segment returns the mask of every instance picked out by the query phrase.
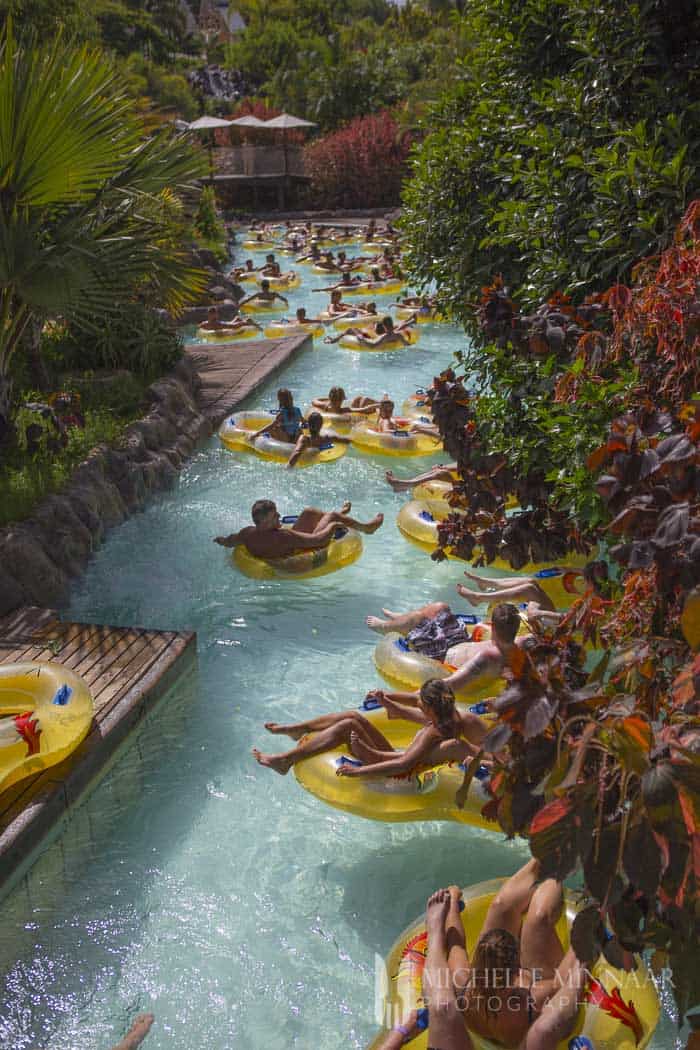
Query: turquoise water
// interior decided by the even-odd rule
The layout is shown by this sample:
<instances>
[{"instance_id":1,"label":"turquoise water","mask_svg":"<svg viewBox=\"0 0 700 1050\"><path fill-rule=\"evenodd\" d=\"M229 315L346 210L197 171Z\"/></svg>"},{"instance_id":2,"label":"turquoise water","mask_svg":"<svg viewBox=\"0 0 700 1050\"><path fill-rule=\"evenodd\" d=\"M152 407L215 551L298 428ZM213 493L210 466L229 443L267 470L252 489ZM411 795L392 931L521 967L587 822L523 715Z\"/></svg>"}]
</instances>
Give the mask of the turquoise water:
<instances>
[{"instance_id":1,"label":"turquoise water","mask_svg":"<svg viewBox=\"0 0 700 1050\"><path fill-rule=\"evenodd\" d=\"M6 974L0 1014L0 1047L108 1050L139 1010L153 1011L157 1020L144 1046L172 1050L263 1050L362 1048L372 1035L375 955L384 956L403 927L421 911L429 891L453 881L467 884L515 871L528 854L525 845L485 832L449 824L387 825L361 820L326 807L302 791L291 774L283 778L254 764L250 747L276 748L262 721L286 721L356 705L378 680L371 659L375 638L364 626L364 615L385 605L401 610L434 598L452 599L459 571L453 563L437 566L400 536L394 518L404 499L385 486L381 475L388 466L407 476L434 459L372 459L353 452L327 466L290 472L250 455L229 453L214 439L189 462L176 488L112 533L73 592L67 618L198 631L199 666L172 690L112 770L0 908L0 966ZM364 556L347 570L309 582L257 582L238 575L212 537L247 524L252 501L273 496L284 514L311 504L330 509L349 497L358 516L386 515L385 527L365 541ZM448 363L464 337L448 327L424 327L419 347L390 354L357 354L321 344L301 356L244 407L270 407L282 381L302 404L339 381L349 393L390 391L398 402ZM326 302L304 289L290 295L292 304ZM655 1037L656 1050L674 1045L670 1025Z\"/></svg>"}]
</instances>

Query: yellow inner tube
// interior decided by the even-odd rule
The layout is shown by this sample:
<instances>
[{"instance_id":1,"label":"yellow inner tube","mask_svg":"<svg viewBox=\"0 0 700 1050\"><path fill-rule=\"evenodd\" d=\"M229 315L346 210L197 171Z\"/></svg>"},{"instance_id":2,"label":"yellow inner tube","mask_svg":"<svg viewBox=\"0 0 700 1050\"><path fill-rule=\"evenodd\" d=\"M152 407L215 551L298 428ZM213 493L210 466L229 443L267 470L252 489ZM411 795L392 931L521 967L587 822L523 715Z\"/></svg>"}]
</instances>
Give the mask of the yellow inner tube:
<instances>
[{"instance_id":1,"label":"yellow inner tube","mask_svg":"<svg viewBox=\"0 0 700 1050\"><path fill-rule=\"evenodd\" d=\"M389 279L385 281L364 281L347 287L342 289L344 295L356 296L363 295L370 293L374 296L378 295L395 294L401 291L405 288L405 281L398 279Z\"/></svg>"},{"instance_id":2,"label":"yellow inner tube","mask_svg":"<svg viewBox=\"0 0 700 1050\"><path fill-rule=\"evenodd\" d=\"M286 324L280 321L275 321L265 327L264 333L267 338L280 338L297 335L307 335L313 337L321 337L324 333L324 327L320 324L310 324L290 322Z\"/></svg>"},{"instance_id":3,"label":"yellow inner tube","mask_svg":"<svg viewBox=\"0 0 700 1050\"><path fill-rule=\"evenodd\" d=\"M379 315L358 315L350 317L332 315L333 327L338 331L343 331L351 327L361 328L366 327L370 330L370 326L375 325L380 319ZM325 317L325 314L320 314L321 317Z\"/></svg>"},{"instance_id":4,"label":"yellow inner tube","mask_svg":"<svg viewBox=\"0 0 700 1050\"><path fill-rule=\"evenodd\" d=\"M255 298L249 302L243 304L240 308L241 312L249 314L278 312L284 308L284 304L278 300L274 300L268 301Z\"/></svg>"},{"instance_id":5,"label":"yellow inner tube","mask_svg":"<svg viewBox=\"0 0 700 1050\"><path fill-rule=\"evenodd\" d=\"M340 777L335 774L338 764L345 756L355 761L343 746L303 760L294 767L295 776L302 787L326 804L364 818L388 822L435 820L448 820L496 831L500 829L497 824L483 817L481 811L491 797L484 785L483 778L474 777L463 809L456 807L455 796L463 780L463 769L456 765L443 765L412 775L370 778ZM362 712L383 734L397 751L404 751L413 740L418 729L417 724L388 718L384 709Z\"/></svg>"},{"instance_id":6,"label":"yellow inner tube","mask_svg":"<svg viewBox=\"0 0 700 1050\"><path fill-rule=\"evenodd\" d=\"M224 446L235 451L250 451L264 459L286 463L294 450L295 445L291 442L282 442L266 435L254 437L255 433L273 421L275 416L270 413L241 412L227 418L221 426L219 432L219 438ZM347 446L343 443L333 443L329 441L329 447L321 449L305 449L296 464L296 468L313 466L319 463L333 462L346 454Z\"/></svg>"},{"instance_id":7,"label":"yellow inner tube","mask_svg":"<svg viewBox=\"0 0 700 1050\"><path fill-rule=\"evenodd\" d=\"M344 535L332 540L328 546L322 549L302 551L280 559L262 559L251 554L245 546L241 545L235 548L233 555L234 564L244 575L258 579L303 579L317 577L335 572L355 562L362 554L363 546L361 535L353 530L347 530Z\"/></svg>"},{"instance_id":8,"label":"yellow inner tube","mask_svg":"<svg viewBox=\"0 0 700 1050\"><path fill-rule=\"evenodd\" d=\"M202 339L213 342L226 342L237 341L251 338L257 334L259 338L261 334L257 328L252 325L246 325L226 330L211 331L201 328L197 328L197 336Z\"/></svg>"},{"instance_id":9,"label":"yellow inner tube","mask_svg":"<svg viewBox=\"0 0 700 1050\"><path fill-rule=\"evenodd\" d=\"M276 249L279 246L273 241L267 240L258 241L250 238L243 241L242 247L249 250L267 251Z\"/></svg>"},{"instance_id":10,"label":"yellow inner tube","mask_svg":"<svg viewBox=\"0 0 700 1050\"><path fill-rule=\"evenodd\" d=\"M0 791L63 760L75 750L90 730L93 717L93 702L91 694L82 678L58 663L28 662L0 666Z\"/></svg>"},{"instance_id":11,"label":"yellow inner tube","mask_svg":"<svg viewBox=\"0 0 700 1050\"><path fill-rule=\"evenodd\" d=\"M557 1044L557 1050L641 1050L647 1047L659 1020L660 1006L654 983L643 960L636 956L637 968L629 973L611 966L602 956L590 970L596 985L588 989L571 1032ZM405 929L389 952L383 982L381 1012L389 1027L406 1020L410 1012L422 1005L422 981L427 945L424 915ZM469 956L473 954L490 905L505 879L492 879L463 889L464 909L461 914ZM580 895L565 891L564 906L556 931L564 951L568 950L571 926L581 903ZM500 1050L500 1045L469 1031L475 1050ZM428 1031L423 1031L409 1044L412 1050L427 1050ZM388 1034L383 1030L371 1044L369 1050L378 1050Z\"/></svg>"},{"instance_id":12,"label":"yellow inner tube","mask_svg":"<svg viewBox=\"0 0 700 1050\"><path fill-rule=\"evenodd\" d=\"M432 309L428 307L427 308L403 306L398 305L395 309L395 315L400 320L407 319L415 315L417 323L424 324L436 323L445 319L440 315L435 315Z\"/></svg>"},{"instance_id":13,"label":"yellow inner tube","mask_svg":"<svg viewBox=\"0 0 700 1050\"><path fill-rule=\"evenodd\" d=\"M389 433L380 432L367 424L361 424L352 429L352 444L362 450L392 456L420 456L435 453L442 449L442 444L440 440L424 434L410 434L407 429Z\"/></svg>"},{"instance_id":14,"label":"yellow inner tube","mask_svg":"<svg viewBox=\"0 0 700 1050\"><path fill-rule=\"evenodd\" d=\"M420 338L417 329L409 329L404 333L407 337L408 342L398 333L389 340L385 340L379 345L368 344L353 334L344 334L339 341L340 347L367 352L384 352L405 349L416 344ZM376 333L369 328L363 328L369 338L376 338ZM357 323L345 327L351 327L362 328L362 322Z\"/></svg>"},{"instance_id":15,"label":"yellow inner tube","mask_svg":"<svg viewBox=\"0 0 700 1050\"><path fill-rule=\"evenodd\" d=\"M278 276L270 276L258 275L257 282L259 285L264 280L268 281L270 289L283 291L286 289L292 289L296 288L301 284L301 280L298 274L293 271L291 271L286 274L282 274Z\"/></svg>"},{"instance_id":16,"label":"yellow inner tube","mask_svg":"<svg viewBox=\"0 0 700 1050\"><path fill-rule=\"evenodd\" d=\"M378 671L387 682L398 690L417 690L426 680L447 678L455 668L425 655L411 650L406 647L405 639L398 633L391 632L383 636L377 644L374 653L374 662ZM479 700L497 695L505 685L503 678L487 674L471 682L461 689L454 690L457 700L474 703ZM490 626L479 621L476 625L477 640L487 640L490 636ZM469 643L465 632L465 644Z\"/></svg>"}]
</instances>

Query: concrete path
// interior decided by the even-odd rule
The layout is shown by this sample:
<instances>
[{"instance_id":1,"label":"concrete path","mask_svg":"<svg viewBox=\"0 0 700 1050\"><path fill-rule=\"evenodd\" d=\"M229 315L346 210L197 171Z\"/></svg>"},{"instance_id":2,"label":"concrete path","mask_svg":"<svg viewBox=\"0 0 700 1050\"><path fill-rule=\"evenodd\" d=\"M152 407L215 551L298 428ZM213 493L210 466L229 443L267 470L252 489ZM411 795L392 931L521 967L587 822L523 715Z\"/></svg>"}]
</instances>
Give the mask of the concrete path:
<instances>
[{"instance_id":1,"label":"concrete path","mask_svg":"<svg viewBox=\"0 0 700 1050\"><path fill-rule=\"evenodd\" d=\"M209 345L187 344L184 351L192 361L202 380L202 387L197 398L200 410L211 419L213 426L217 428L234 407L260 386L299 351L311 348L313 339L309 336L296 336L274 340L248 340L229 343L220 342Z\"/></svg>"}]
</instances>

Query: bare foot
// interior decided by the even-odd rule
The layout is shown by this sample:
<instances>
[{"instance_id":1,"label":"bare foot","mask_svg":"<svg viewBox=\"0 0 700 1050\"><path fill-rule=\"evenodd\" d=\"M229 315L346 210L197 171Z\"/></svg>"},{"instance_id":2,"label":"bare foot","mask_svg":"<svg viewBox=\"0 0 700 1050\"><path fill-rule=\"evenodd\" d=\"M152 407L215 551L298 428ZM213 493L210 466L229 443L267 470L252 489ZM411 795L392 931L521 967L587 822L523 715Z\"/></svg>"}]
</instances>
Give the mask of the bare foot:
<instances>
[{"instance_id":1,"label":"bare foot","mask_svg":"<svg viewBox=\"0 0 700 1050\"><path fill-rule=\"evenodd\" d=\"M432 935L440 937L444 935L445 923L450 901L450 892L446 889L439 889L428 898L426 910L426 920L428 944Z\"/></svg>"},{"instance_id":2,"label":"bare foot","mask_svg":"<svg viewBox=\"0 0 700 1050\"><path fill-rule=\"evenodd\" d=\"M260 765L270 768L282 775L286 775L292 764L291 760L285 755L271 755L262 753L255 747L252 751L253 756Z\"/></svg>"},{"instance_id":3,"label":"bare foot","mask_svg":"<svg viewBox=\"0 0 700 1050\"><path fill-rule=\"evenodd\" d=\"M457 584L456 589L458 594L469 602L472 606L477 606L483 603L486 597L481 592L470 590L461 584Z\"/></svg>"},{"instance_id":4,"label":"bare foot","mask_svg":"<svg viewBox=\"0 0 700 1050\"><path fill-rule=\"evenodd\" d=\"M264 726L266 730L274 734L280 734L288 736L295 740L299 740L304 734L304 730L291 725L284 725L273 722L265 722Z\"/></svg>"},{"instance_id":5,"label":"bare foot","mask_svg":"<svg viewBox=\"0 0 700 1050\"><path fill-rule=\"evenodd\" d=\"M363 741L361 737L354 731L351 731L350 738L350 750L355 757L368 764L381 760L382 755L379 751Z\"/></svg>"},{"instance_id":6,"label":"bare foot","mask_svg":"<svg viewBox=\"0 0 700 1050\"><path fill-rule=\"evenodd\" d=\"M154 1021L154 1015L149 1013L137 1015L131 1027L125 1036L113 1050L135 1050L141 1043L148 1033Z\"/></svg>"},{"instance_id":7,"label":"bare foot","mask_svg":"<svg viewBox=\"0 0 700 1050\"><path fill-rule=\"evenodd\" d=\"M375 517L365 524L361 526L358 525L361 531L367 534L372 534L380 528L384 520L384 515L380 513L375 516Z\"/></svg>"},{"instance_id":8,"label":"bare foot","mask_svg":"<svg viewBox=\"0 0 700 1050\"><path fill-rule=\"evenodd\" d=\"M366 625L372 630L380 634L384 634L391 630L392 625L390 621L385 621L375 616L368 615L365 620Z\"/></svg>"},{"instance_id":9,"label":"bare foot","mask_svg":"<svg viewBox=\"0 0 700 1050\"><path fill-rule=\"evenodd\" d=\"M382 611L388 619L395 619L399 618L402 614L392 611L386 608L382 608Z\"/></svg>"},{"instance_id":10,"label":"bare foot","mask_svg":"<svg viewBox=\"0 0 700 1050\"><path fill-rule=\"evenodd\" d=\"M406 491L412 488L413 486L411 482L404 481L395 477L392 471L388 470L385 474L385 479L392 489L396 492Z\"/></svg>"},{"instance_id":11,"label":"bare foot","mask_svg":"<svg viewBox=\"0 0 700 1050\"><path fill-rule=\"evenodd\" d=\"M345 501L342 505L340 509L339 513L345 515L349 514L352 508L352 504L351 501Z\"/></svg>"},{"instance_id":12,"label":"bare foot","mask_svg":"<svg viewBox=\"0 0 700 1050\"><path fill-rule=\"evenodd\" d=\"M465 570L464 574L467 578L476 584L480 591L487 591L492 589L491 583L478 575Z\"/></svg>"},{"instance_id":13,"label":"bare foot","mask_svg":"<svg viewBox=\"0 0 700 1050\"><path fill-rule=\"evenodd\" d=\"M459 908L459 903L462 899L462 892L461 888L456 885L452 885L448 887L448 891L450 895L450 900L452 907L456 907Z\"/></svg>"}]
</instances>

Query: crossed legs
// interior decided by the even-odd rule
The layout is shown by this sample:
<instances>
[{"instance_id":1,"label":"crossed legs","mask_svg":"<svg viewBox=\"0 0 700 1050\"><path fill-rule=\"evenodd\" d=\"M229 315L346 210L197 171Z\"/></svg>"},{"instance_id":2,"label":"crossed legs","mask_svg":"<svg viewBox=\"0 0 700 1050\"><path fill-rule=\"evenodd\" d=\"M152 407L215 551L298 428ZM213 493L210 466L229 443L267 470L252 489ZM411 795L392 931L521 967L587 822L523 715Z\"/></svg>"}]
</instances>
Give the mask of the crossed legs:
<instances>
[{"instance_id":1,"label":"crossed legs","mask_svg":"<svg viewBox=\"0 0 700 1050\"><path fill-rule=\"evenodd\" d=\"M355 710L340 713L324 715L307 721L288 725L280 725L276 723L266 723L266 727L271 733L288 735L295 739L304 738L295 748L275 755L262 753L257 748L253 748L253 755L258 763L273 769L284 776L294 764L303 759L332 749L344 743L353 753L362 751L363 746L383 752L394 754L392 746L372 723ZM363 758L363 754L358 753L356 757Z\"/></svg>"}]
</instances>

